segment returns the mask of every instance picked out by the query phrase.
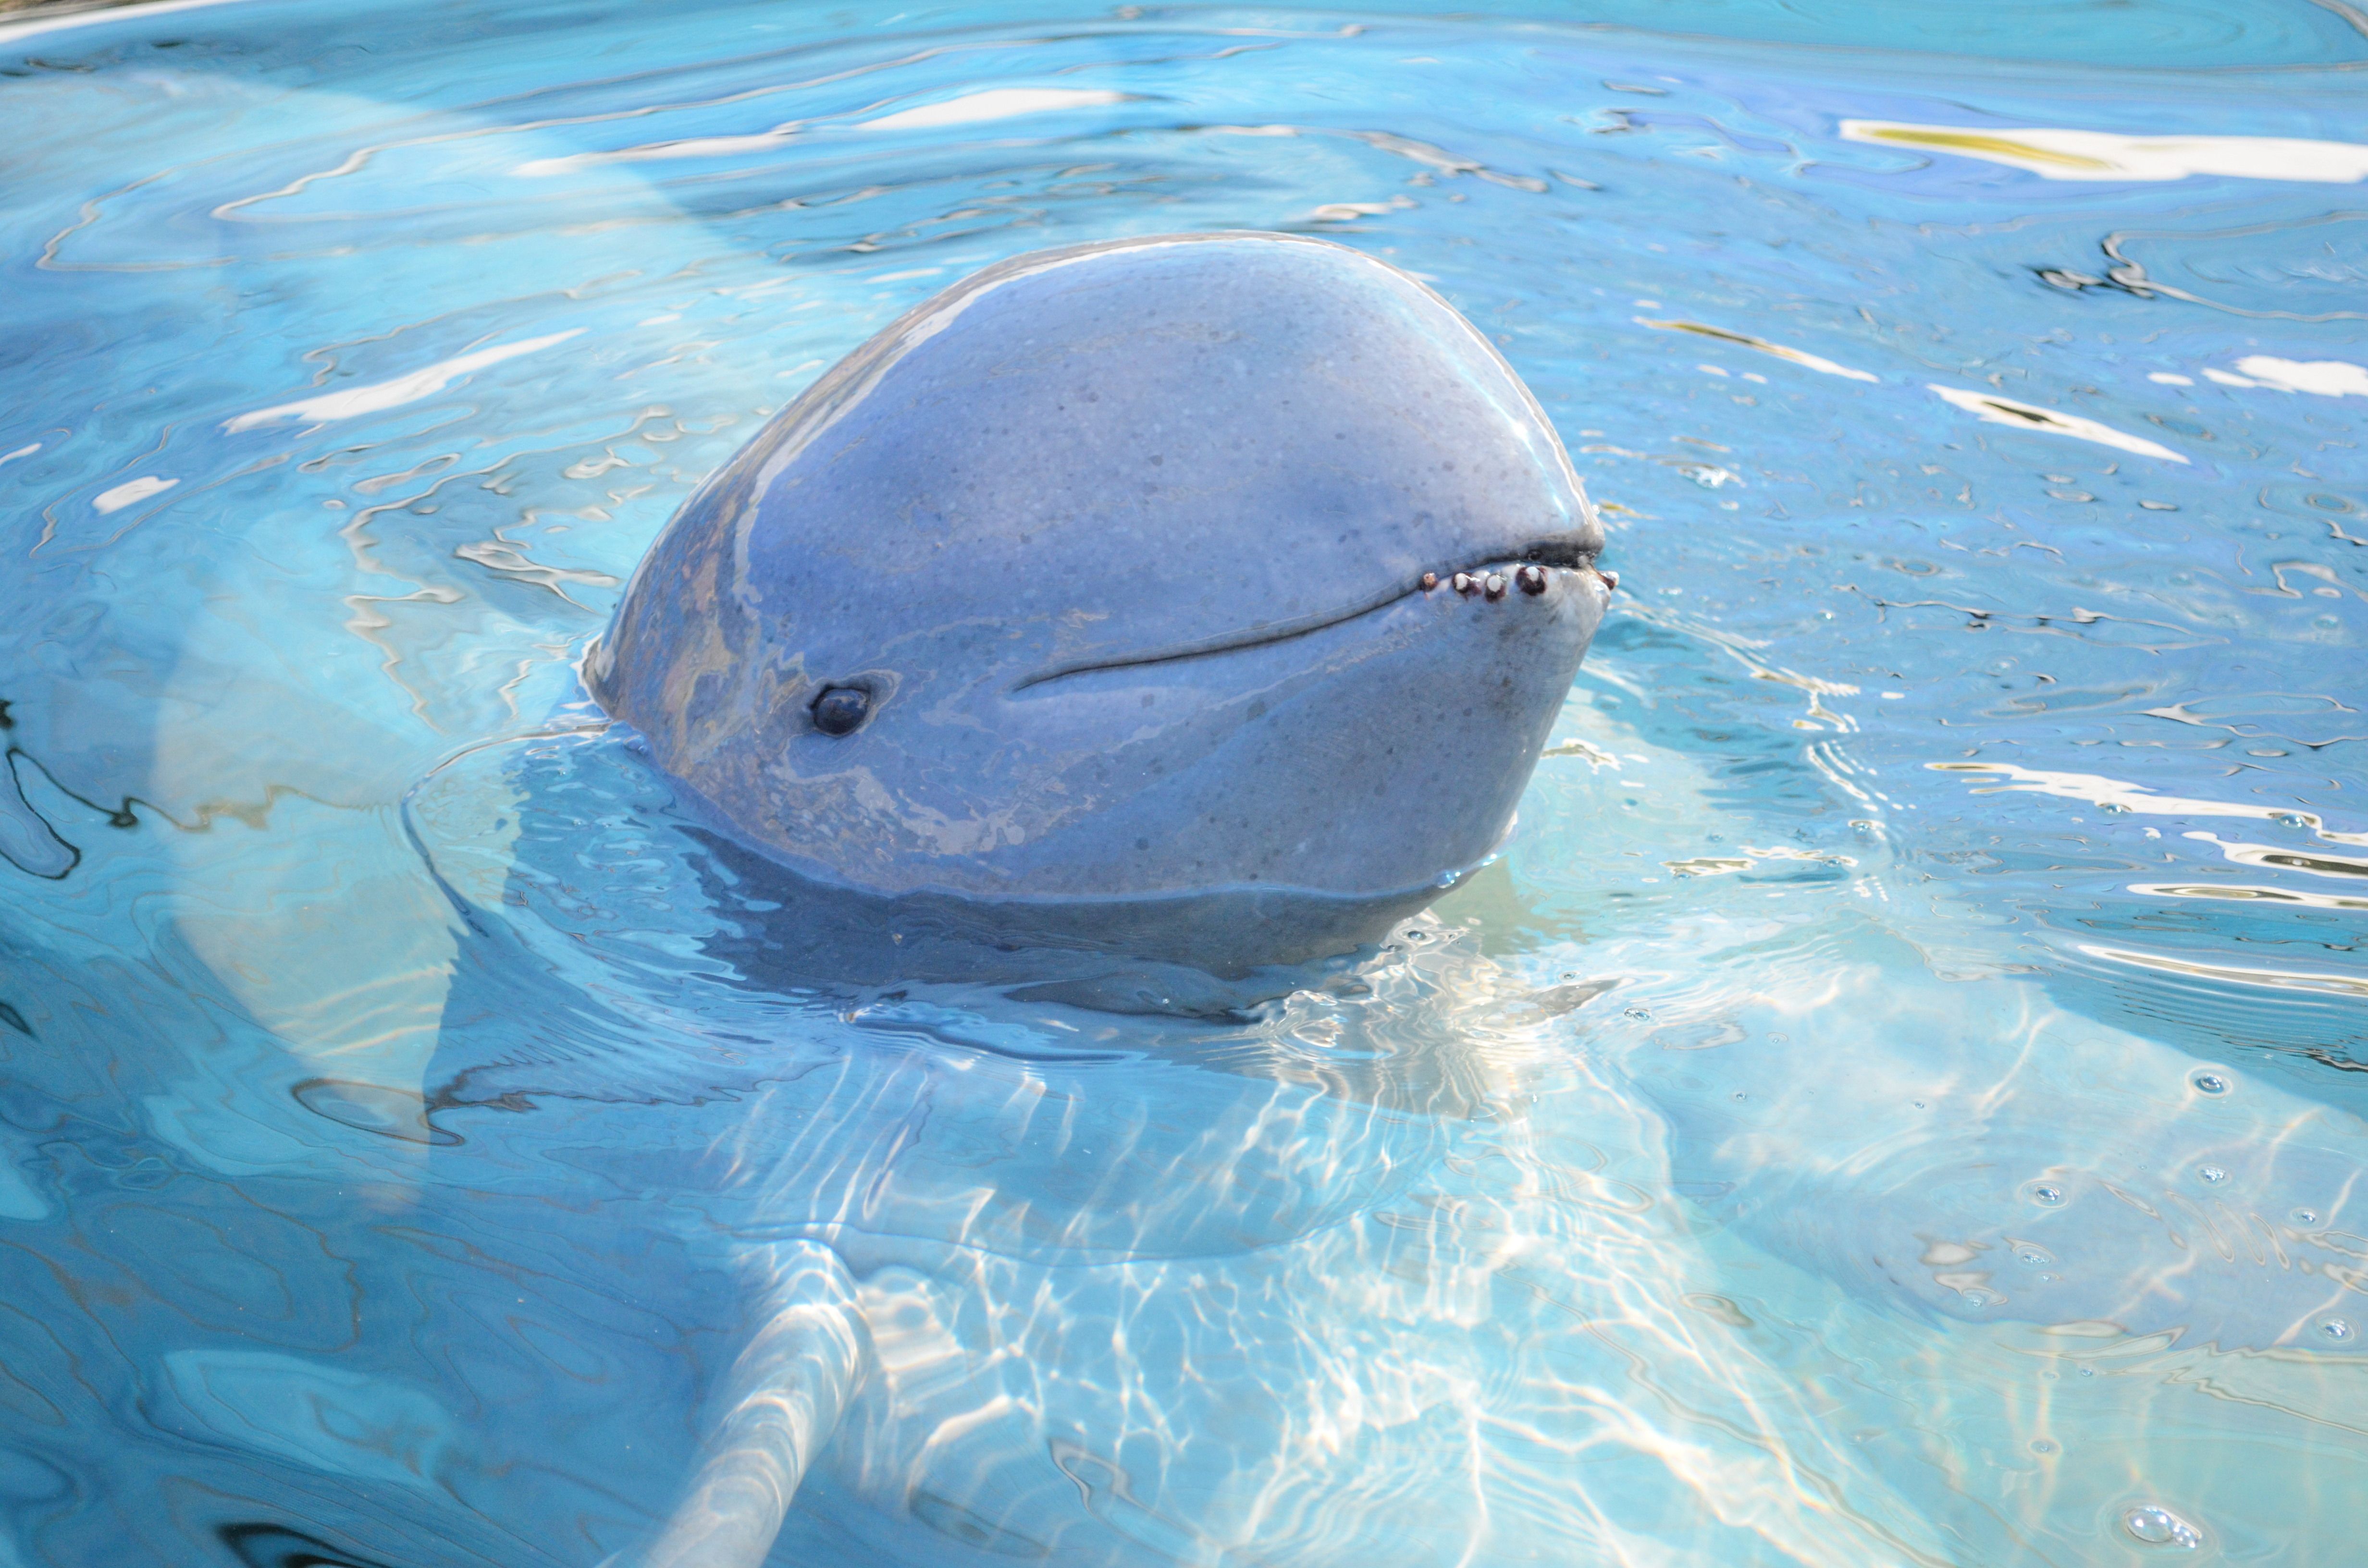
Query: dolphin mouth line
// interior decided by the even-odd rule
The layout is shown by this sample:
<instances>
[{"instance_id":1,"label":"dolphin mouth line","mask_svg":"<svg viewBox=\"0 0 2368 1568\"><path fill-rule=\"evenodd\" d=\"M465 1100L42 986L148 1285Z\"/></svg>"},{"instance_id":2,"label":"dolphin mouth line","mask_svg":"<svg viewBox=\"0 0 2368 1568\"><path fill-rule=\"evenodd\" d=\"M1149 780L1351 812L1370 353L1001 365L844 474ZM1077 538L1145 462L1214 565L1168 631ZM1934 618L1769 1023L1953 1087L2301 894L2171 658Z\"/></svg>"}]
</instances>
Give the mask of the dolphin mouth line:
<instances>
[{"instance_id":1,"label":"dolphin mouth line","mask_svg":"<svg viewBox=\"0 0 2368 1568\"><path fill-rule=\"evenodd\" d=\"M1263 647L1310 636L1374 613L1410 597L1429 592L1459 575L1477 576L1494 566L1561 566L1567 570L1592 569L1599 551L1567 536L1552 536L1533 542L1515 555L1491 554L1452 567L1423 573L1416 581L1395 585L1355 605L1189 642L1113 657L1056 665L1026 676L1010 688L1014 694L1064 678L1105 671L1175 663Z\"/></svg>"}]
</instances>

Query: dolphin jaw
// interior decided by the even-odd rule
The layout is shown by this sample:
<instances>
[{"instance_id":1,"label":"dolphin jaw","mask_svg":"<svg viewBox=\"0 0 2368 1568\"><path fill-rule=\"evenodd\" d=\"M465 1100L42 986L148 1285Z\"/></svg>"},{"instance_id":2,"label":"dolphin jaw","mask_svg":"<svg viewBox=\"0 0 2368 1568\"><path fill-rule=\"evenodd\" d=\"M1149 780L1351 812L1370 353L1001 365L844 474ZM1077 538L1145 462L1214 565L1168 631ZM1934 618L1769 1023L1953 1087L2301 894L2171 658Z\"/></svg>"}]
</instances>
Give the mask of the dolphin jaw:
<instances>
[{"instance_id":1,"label":"dolphin jaw","mask_svg":"<svg viewBox=\"0 0 2368 1568\"><path fill-rule=\"evenodd\" d=\"M1024 676L1010 687L1013 695L1066 677L1117 669L1162 665L1264 647L1323 631L1381 611L1409 597L1437 591L1462 575L1480 580L1493 574L1508 577L1525 564L1593 573L1602 544L1600 535L1566 534L1540 539L1513 554L1492 551L1461 563L1425 571L1411 581L1397 584L1360 604L1280 622L1261 622L1235 631L1151 650L1055 665Z\"/></svg>"}]
</instances>

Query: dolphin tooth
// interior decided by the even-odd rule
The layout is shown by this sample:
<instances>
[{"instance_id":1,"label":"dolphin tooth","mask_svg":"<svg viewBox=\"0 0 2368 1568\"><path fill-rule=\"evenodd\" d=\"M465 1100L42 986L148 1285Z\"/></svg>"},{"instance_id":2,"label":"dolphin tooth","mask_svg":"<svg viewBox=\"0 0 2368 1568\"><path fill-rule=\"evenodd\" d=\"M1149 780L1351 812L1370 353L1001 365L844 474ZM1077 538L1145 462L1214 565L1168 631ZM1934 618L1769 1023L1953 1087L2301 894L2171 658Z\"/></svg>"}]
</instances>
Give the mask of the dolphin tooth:
<instances>
[{"instance_id":1,"label":"dolphin tooth","mask_svg":"<svg viewBox=\"0 0 2368 1568\"><path fill-rule=\"evenodd\" d=\"M1438 574L1432 572L1426 572L1421 576L1419 583L1421 590L1427 593L1435 589L1439 583Z\"/></svg>"},{"instance_id":2,"label":"dolphin tooth","mask_svg":"<svg viewBox=\"0 0 2368 1568\"><path fill-rule=\"evenodd\" d=\"M1544 568L1535 564L1528 564L1519 569L1515 575L1518 585L1526 595L1534 596L1543 595L1550 580Z\"/></svg>"},{"instance_id":3,"label":"dolphin tooth","mask_svg":"<svg viewBox=\"0 0 2368 1568\"><path fill-rule=\"evenodd\" d=\"M1503 598L1508 591L1508 581L1502 574L1491 573L1486 577L1484 585L1486 598L1492 602Z\"/></svg>"},{"instance_id":4,"label":"dolphin tooth","mask_svg":"<svg viewBox=\"0 0 2368 1568\"><path fill-rule=\"evenodd\" d=\"M1598 567L1597 571L1607 593L1617 590L1620 579L1617 573L1608 569Z\"/></svg>"},{"instance_id":5,"label":"dolphin tooth","mask_svg":"<svg viewBox=\"0 0 2368 1568\"><path fill-rule=\"evenodd\" d=\"M1478 585L1475 579L1469 574L1459 572L1454 574L1452 580L1452 587L1460 595L1468 596L1475 590Z\"/></svg>"}]
</instances>

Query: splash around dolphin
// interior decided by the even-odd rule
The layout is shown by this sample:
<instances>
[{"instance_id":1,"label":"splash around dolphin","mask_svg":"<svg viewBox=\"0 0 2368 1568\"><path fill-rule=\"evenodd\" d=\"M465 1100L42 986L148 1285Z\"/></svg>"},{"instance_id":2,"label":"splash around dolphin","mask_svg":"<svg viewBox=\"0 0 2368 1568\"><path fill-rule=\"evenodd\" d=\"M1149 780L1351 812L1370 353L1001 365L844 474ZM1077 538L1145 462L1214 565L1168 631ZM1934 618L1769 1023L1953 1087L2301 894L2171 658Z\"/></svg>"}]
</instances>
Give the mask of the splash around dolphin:
<instances>
[{"instance_id":1,"label":"splash around dolphin","mask_svg":"<svg viewBox=\"0 0 2368 1568\"><path fill-rule=\"evenodd\" d=\"M994 266L917 306L827 372L692 496L643 560L585 672L589 688L717 829L751 855L867 912L856 924L905 942L906 926L1112 948L1224 972L1349 950L1450 887L1498 845L1609 598L1601 526L1538 403L1482 335L1420 281L1346 246L1296 236L1226 233L1113 241L1041 252Z\"/></svg>"}]
</instances>

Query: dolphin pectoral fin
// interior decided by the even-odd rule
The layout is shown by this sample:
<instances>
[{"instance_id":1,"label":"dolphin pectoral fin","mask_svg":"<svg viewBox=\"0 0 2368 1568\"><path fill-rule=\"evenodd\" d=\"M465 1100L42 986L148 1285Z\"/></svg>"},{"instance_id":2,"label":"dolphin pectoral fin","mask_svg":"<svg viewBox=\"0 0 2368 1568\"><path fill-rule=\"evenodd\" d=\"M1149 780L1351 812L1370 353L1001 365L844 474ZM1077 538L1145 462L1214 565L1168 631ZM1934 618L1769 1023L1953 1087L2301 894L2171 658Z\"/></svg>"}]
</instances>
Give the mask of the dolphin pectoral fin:
<instances>
[{"instance_id":1,"label":"dolphin pectoral fin","mask_svg":"<svg viewBox=\"0 0 2368 1568\"><path fill-rule=\"evenodd\" d=\"M766 1321L735 1362L726 1386L723 1409L692 1481L658 1537L634 1562L637 1568L757 1568L768 1555L786 1512L815 1455L830 1439L847 1406L860 1391L872 1365L871 1343L850 1275L828 1246L809 1241L774 1248L766 1290Z\"/></svg>"}]
</instances>

